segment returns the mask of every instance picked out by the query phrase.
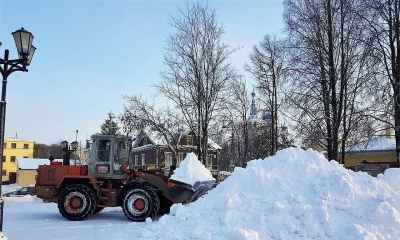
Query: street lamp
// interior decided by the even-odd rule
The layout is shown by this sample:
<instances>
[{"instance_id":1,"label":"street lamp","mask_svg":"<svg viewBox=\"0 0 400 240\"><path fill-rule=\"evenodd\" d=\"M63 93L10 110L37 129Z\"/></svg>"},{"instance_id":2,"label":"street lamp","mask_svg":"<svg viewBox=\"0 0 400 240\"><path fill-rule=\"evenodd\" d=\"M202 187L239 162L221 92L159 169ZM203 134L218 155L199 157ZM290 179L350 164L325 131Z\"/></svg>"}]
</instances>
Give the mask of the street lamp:
<instances>
[{"instance_id":1,"label":"street lamp","mask_svg":"<svg viewBox=\"0 0 400 240\"><path fill-rule=\"evenodd\" d=\"M69 146L67 141L62 141L61 144L62 151L66 152L65 153L63 156L63 165L67 165L66 166L70 165L70 157L71 153L77 150L78 146L78 142L76 141L71 142L71 143Z\"/></svg>"},{"instance_id":2,"label":"street lamp","mask_svg":"<svg viewBox=\"0 0 400 240\"><path fill-rule=\"evenodd\" d=\"M5 50L4 59L0 59L0 72L3 78L2 85L1 99L0 106L0 157L3 157L4 139L5 124L6 106L6 93L7 79L10 74L17 71L27 72L28 70L26 67L30 65L32 59L36 48L32 44L34 36L28 31L22 28L12 33L16 45L19 58L11 60L9 58L9 50L7 49ZM4 203L0 197L0 231L3 231L3 213ZM1 191L3 171L3 164L0 160L0 169L1 173L0 182L0 195L1 197Z\"/></svg>"}]
</instances>

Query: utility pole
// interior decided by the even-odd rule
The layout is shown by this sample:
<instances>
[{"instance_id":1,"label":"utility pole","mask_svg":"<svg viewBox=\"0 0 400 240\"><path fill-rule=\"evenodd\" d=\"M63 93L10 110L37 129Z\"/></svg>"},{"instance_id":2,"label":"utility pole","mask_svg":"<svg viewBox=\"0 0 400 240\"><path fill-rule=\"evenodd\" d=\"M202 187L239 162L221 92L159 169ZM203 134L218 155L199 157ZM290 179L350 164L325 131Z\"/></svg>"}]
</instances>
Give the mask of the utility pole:
<instances>
[{"instance_id":1,"label":"utility pole","mask_svg":"<svg viewBox=\"0 0 400 240\"><path fill-rule=\"evenodd\" d=\"M78 130L76 130L76 141L77 143L78 131ZM77 158L76 153L75 154L75 167L76 165Z\"/></svg>"}]
</instances>

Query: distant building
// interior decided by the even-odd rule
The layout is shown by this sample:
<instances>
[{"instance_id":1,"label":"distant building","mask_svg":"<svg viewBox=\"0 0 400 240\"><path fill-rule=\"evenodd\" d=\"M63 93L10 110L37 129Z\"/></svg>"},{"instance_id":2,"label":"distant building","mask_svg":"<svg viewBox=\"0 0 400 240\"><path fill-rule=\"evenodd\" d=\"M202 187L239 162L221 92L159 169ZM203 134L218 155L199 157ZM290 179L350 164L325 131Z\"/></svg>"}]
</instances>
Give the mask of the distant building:
<instances>
[{"instance_id":1,"label":"distant building","mask_svg":"<svg viewBox=\"0 0 400 240\"><path fill-rule=\"evenodd\" d=\"M3 159L2 158L3 164L2 181L4 182L8 181L12 183L16 183L17 161L18 158L33 158L34 141L24 140L17 139L16 137L12 137L4 140L4 144Z\"/></svg>"},{"instance_id":2,"label":"distant building","mask_svg":"<svg viewBox=\"0 0 400 240\"><path fill-rule=\"evenodd\" d=\"M27 186L36 183L35 178L36 174L37 176L37 172L36 170L39 166L40 165L49 165L50 161L47 159L43 159L23 158L19 158L18 160L17 167L18 167L17 171L17 175L16 182L18 186Z\"/></svg>"},{"instance_id":3,"label":"distant building","mask_svg":"<svg viewBox=\"0 0 400 240\"><path fill-rule=\"evenodd\" d=\"M364 141L354 145L347 146L345 151L345 167L352 167L360 164L365 161L372 163L391 163L395 164L397 162L396 153L396 144L395 140L388 138L384 136L378 136L370 140Z\"/></svg>"},{"instance_id":4,"label":"distant building","mask_svg":"<svg viewBox=\"0 0 400 240\"><path fill-rule=\"evenodd\" d=\"M167 167L172 165L172 153L168 147L168 145L164 138L153 136L143 131L139 135L134 142L131 155L134 162L135 169L155 168L162 167ZM177 167L183 161L188 153L196 152L196 139L194 133L186 133L181 137L180 148L177 161ZM208 156L206 166L211 172L214 175L216 175L218 167L217 159L218 155L218 151L222 148L210 139L208 141L209 148L208 149Z\"/></svg>"},{"instance_id":5,"label":"distant building","mask_svg":"<svg viewBox=\"0 0 400 240\"><path fill-rule=\"evenodd\" d=\"M256 94L255 95L254 90L251 94L252 100L250 108L250 112L248 120L249 126L249 149L252 156L256 156L256 152L262 148L262 150L271 146L264 146L272 144L268 141L265 141L265 138L268 137L268 133L270 134L272 132L269 132L272 128L272 117L270 113L266 112L262 114L257 110L255 98ZM278 118L276 123L277 129L276 128L277 137L277 150L279 150L293 146L288 139L288 127L280 123ZM261 142L257 143L257 138L262 140L262 146L255 146ZM261 157L266 157L266 155Z\"/></svg>"}]
</instances>

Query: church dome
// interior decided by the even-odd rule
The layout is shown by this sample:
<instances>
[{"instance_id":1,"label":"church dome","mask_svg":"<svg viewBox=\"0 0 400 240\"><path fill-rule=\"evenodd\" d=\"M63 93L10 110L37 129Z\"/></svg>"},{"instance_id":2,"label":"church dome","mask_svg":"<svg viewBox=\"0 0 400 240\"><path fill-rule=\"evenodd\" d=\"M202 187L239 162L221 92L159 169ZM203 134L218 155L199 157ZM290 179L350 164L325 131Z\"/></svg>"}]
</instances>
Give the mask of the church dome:
<instances>
[{"instance_id":1,"label":"church dome","mask_svg":"<svg viewBox=\"0 0 400 240\"><path fill-rule=\"evenodd\" d=\"M267 114L263 116L262 120L271 120L272 119L271 115Z\"/></svg>"}]
</instances>

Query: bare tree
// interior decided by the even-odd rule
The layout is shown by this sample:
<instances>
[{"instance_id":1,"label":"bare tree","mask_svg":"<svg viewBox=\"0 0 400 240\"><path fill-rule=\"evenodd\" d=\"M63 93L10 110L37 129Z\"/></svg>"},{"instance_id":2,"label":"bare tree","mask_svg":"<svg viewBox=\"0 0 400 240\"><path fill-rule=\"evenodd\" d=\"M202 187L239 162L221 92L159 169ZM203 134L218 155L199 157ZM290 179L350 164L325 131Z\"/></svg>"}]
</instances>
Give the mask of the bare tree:
<instances>
[{"instance_id":1,"label":"bare tree","mask_svg":"<svg viewBox=\"0 0 400 240\"><path fill-rule=\"evenodd\" d=\"M131 132L134 128L138 132L145 130L155 134L159 137L164 139L172 153L172 160L174 165L176 165L179 151L181 137L186 129L183 121L181 115L177 113L167 106L168 107L157 108L154 103L150 104L140 95L135 95L131 96L125 96L123 97L127 104L124 108L124 112L120 117L122 124L123 122L124 129L129 129Z\"/></svg>"},{"instance_id":2,"label":"bare tree","mask_svg":"<svg viewBox=\"0 0 400 240\"><path fill-rule=\"evenodd\" d=\"M214 116L215 111L223 100L226 89L227 82L236 76L236 72L227 61L228 57L237 50L223 43L221 39L224 32L224 27L218 24L216 12L207 6L197 3L190 6L188 4L186 11L181 11L181 18L176 18L172 17L171 25L176 29L176 33L173 34L166 39L167 46L164 52L164 62L168 69L161 73L162 80L156 87L159 92L176 104L182 113L187 125L196 135L198 144L197 149L199 156L199 160L205 164L207 155L208 137L209 126Z\"/></svg>"},{"instance_id":3,"label":"bare tree","mask_svg":"<svg viewBox=\"0 0 400 240\"><path fill-rule=\"evenodd\" d=\"M365 27L364 20L361 16L367 11L358 0L342 0L338 1L324 0L286 0L284 18L289 36L289 45L291 52L291 90L285 95L292 110L291 118L298 123L298 129L302 136L315 140L327 150L329 160L339 160L338 150L340 145L343 151L347 140L351 134L351 130L355 128L351 125L356 123L369 102L362 101L368 83L376 77L376 59L372 58L372 47L373 39ZM341 157L344 161L344 152Z\"/></svg>"},{"instance_id":4,"label":"bare tree","mask_svg":"<svg viewBox=\"0 0 400 240\"><path fill-rule=\"evenodd\" d=\"M33 158L49 158L50 154L50 147L48 145L39 143L35 143L37 144L34 144L33 154Z\"/></svg>"},{"instance_id":5,"label":"bare tree","mask_svg":"<svg viewBox=\"0 0 400 240\"><path fill-rule=\"evenodd\" d=\"M379 89L380 94L376 97L376 105L370 108L375 114L372 116L386 125L392 126L395 131L396 146L397 164L400 165L400 79L400 0L372 0L364 2L364 7L371 10L372 15L363 16L368 22L368 28L376 40L374 47L378 51L377 58L381 61L382 71L381 78L388 80L383 82L379 80L375 82L374 87L375 91Z\"/></svg>"},{"instance_id":6,"label":"bare tree","mask_svg":"<svg viewBox=\"0 0 400 240\"><path fill-rule=\"evenodd\" d=\"M263 40L257 45L253 47L253 51L250 55L250 64L245 64L245 69L253 75L257 82L260 91L266 99L266 104L267 110L271 117L269 127L270 152L270 156L274 155L278 149L278 109L280 100L279 88L281 88L283 84L285 72L285 52L284 43L275 37L271 38L269 35L265 35Z\"/></svg>"},{"instance_id":7,"label":"bare tree","mask_svg":"<svg viewBox=\"0 0 400 240\"><path fill-rule=\"evenodd\" d=\"M249 111L251 103L251 99L246 86L246 81L241 77L230 82L229 87L230 91L229 96L230 96L224 104L224 110L221 115L221 120L224 124L223 128L226 134L227 139L225 139L228 145L227 151L231 157L236 166L245 167L251 156L251 145L250 132Z\"/></svg>"}]
</instances>

